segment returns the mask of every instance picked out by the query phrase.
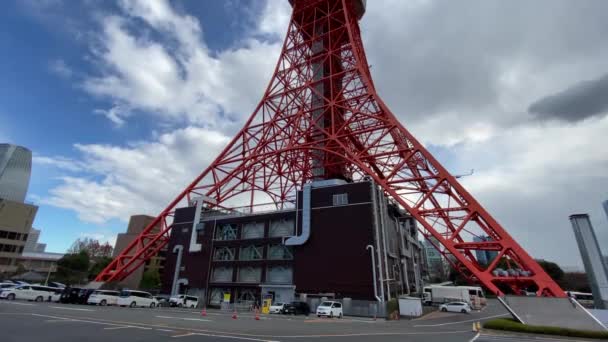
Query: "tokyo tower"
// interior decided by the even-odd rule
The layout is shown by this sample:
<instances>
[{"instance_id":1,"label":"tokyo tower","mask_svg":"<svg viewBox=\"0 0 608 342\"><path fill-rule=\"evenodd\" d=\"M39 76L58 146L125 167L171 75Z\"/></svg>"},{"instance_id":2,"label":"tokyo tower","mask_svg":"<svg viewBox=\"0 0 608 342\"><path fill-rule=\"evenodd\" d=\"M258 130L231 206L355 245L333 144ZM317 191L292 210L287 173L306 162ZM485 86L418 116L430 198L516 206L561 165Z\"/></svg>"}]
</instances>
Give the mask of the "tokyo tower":
<instances>
[{"instance_id":1,"label":"tokyo tower","mask_svg":"<svg viewBox=\"0 0 608 342\"><path fill-rule=\"evenodd\" d=\"M240 131L211 164L159 214L157 218L114 260L95 279L99 282L121 281L168 243L175 207L202 203L201 210L251 213L268 209L268 202L275 209L294 207L296 193L307 183L318 180L339 179L349 182L371 179L393 201L417 220L420 231L440 252L451 266L471 282L481 284L494 294L517 293L524 289L533 289L538 295L564 297L564 293L539 265L427 150L397 119L376 92L361 39L359 23L365 12L366 0L290 0L293 10L279 59L263 97ZM475 257L475 251L492 251L497 254L489 263L480 263Z\"/></svg>"}]
</instances>

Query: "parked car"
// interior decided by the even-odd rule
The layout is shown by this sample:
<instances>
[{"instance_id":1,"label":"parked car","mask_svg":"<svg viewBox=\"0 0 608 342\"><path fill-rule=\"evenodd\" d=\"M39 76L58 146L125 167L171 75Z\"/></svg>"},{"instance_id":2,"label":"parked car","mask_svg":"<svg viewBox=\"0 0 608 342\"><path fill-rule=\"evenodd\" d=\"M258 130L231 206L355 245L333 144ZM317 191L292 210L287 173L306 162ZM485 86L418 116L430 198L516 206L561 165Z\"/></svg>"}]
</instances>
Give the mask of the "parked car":
<instances>
[{"instance_id":1,"label":"parked car","mask_svg":"<svg viewBox=\"0 0 608 342\"><path fill-rule=\"evenodd\" d=\"M120 292L116 291L106 290L94 290L90 295L87 300L87 304L93 304L102 306L111 305L117 305L117 302Z\"/></svg>"},{"instance_id":2,"label":"parked car","mask_svg":"<svg viewBox=\"0 0 608 342\"><path fill-rule=\"evenodd\" d=\"M294 302L287 304L284 306L283 313L286 314L292 314L294 315L303 314L307 316L310 314L310 306L305 302Z\"/></svg>"},{"instance_id":3,"label":"parked car","mask_svg":"<svg viewBox=\"0 0 608 342\"><path fill-rule=\"evenodd\" d=\"M0 293L0 298L11 300L19 299L26 300L41 302L47 300L52 300L54 292L53 290L47 287L43 286L21 285L16 286L3 289Z\"/></svg>"},{"instance_id":4,"label":"parked car","mask_svg":"<svg viewBox=\"0 0 608 342\"><path fill-rule=\"evenodd\" d=\"M158 303L157 305L160 307L166 307L170 306L170 305L169 301L171 297L170 295L166 295L160 294L161 295L156 295L155 298L156 299Z\"/></svg>"},{"instance_id":5,"label":"parked car","mask_svg":"<svg viewBox=\"0 0 608 342\"><path fill-rule=\"evenodd\" d=\"M68 287L63 290L63 291L61 295L60 302L66 304L76 304L79 302L79 298L80 292L83 289L76 287Z\"/></svg>"},{"instance_id":6,"label":"parked car","mask_svg":"<svg viewBox=\"0 0 608 342\"><path fill-rule=\"evenodd\" d=\"M468 303L462 302L448 302L450 303L446 303L439 306L440 311L445 312L453 312L470 313L471 309Z\"/></svg>"},{"instance_id":7,"label":"parked car","mask_svg":"<svg viewBox=\"0 0 608 342\"><path fill-rule=\"evenodd\" d=\"M48 285L50 287L58 288L62 289L66 288L66 285L62 283L56 282L49 282Z\"/></svg>"},{"instance_id":8,"label":"parked car","mask_svg":"<svg viewBox=\"0 0 608 342\"><path fill-rule=\"evenodd\" d=\"M13 283L9 283L3 282L4 283L0 283L0 290L7 288L9 288L17 286L17 285Z\"/></svg>"},{"instance_id":9,"label":"parked car","mask_svg":"<svg viewBox=\"0 0 608 342\"><path fill-rule=\"evenodd\" d=\"M93 289L82 288L79 292L77 302L77 304L87 304L88 302L88 300L91 295L95 290Z\"/></svg>"},{"instance_id":10,"label":"parked car","mask_svg":"<svg viewBox=\"0 0 608 342\"><path fill-rule=\"evenodd\" d=\"M139 307L148 307L153 308L157 306L158 302L150 293L142 291L128 290L122 290L116 304L120 306Z\"/></svg>"},{"instance_id":11,"label":"parked car","mask_svg":"<svg viewBox=\"0 0 608 342\"><path fill-rule=\"evenodd\" d=\"M318 317L325 316L332 318L335 317L342 318L343 314L342 304L338 302L332 301L323 301L317 308L316 313Z\"/></svg>"},{"instance_id":12,"label":"parked car","mask_svg":"<svg viewBox=\"0 0 608 342\"><path fill-rule=\"evenodd\" d=\"M193 308L197 307L198 303L198 297L194 296L186 295L181 294L183 295L180 295L174 296L169 299L169 303L172 307L176 306L181 308L182 307Z\"/></svg>"},{"instance_id":13,"label":"parked car","mask_svg":"<svg viewBox=\"0 0 608 342\"><path fill-rule=\"evenodd\" d=\"M278 302L280 303L275 303L271 305L269 309L269 313L283 313L284 311L285 303Z\"/></svg>"}]
</instances>

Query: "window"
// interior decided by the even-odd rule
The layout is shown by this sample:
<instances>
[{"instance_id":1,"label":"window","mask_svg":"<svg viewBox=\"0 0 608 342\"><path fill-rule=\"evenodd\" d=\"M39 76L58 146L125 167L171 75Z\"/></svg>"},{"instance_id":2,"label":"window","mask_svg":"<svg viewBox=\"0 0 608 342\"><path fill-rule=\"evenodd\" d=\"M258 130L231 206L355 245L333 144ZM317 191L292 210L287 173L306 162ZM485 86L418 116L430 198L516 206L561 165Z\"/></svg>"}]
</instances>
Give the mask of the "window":
<instances>
[{"instance_id":1,"label":"window","mask_svg":"<svg viewBox=\"0 0 608 342\"><path fill-rule=\"evenodd\" d=\"M234 248L222 247L218 247L220 248L216 248L214 252L214 256L213 260L220 261L230 261L235 259L235 250Z\"/></svg>"},{"instance_id":2,"label":"window","mask_svg":"<svg viewBox=\"0 0 608 342\"><path fill-rule=\"evenodd\" d=\"M8 232L6 231L0 231L0 238L2 238L6 239L8 235Z\"/></svg>"},{"instance_id":3,"label":"window","mask_svg":"<svg viewBox=\"0 0 608 342\"><path fill-rule=\"evenodd\" d=\"M19 253L22 253L24 248L24 246L19 246Z\"/></svg>"},{"instance_id":4,"label":"window","mask_svg":"<svg viewBox=\"0 0 608 342\"><path fill-rule=\"evenodd\" d=\"M289 260L293 259L293 247L289 246L279 245L273 245L269 247L269 250L268 259L273 260Z\"/></svg>"},{"instance_id":5,"label":"window","mask_svg":"<svg viewBox=\"0 0 608 342\"><path fill-rule=\"evenodd\" d=\"M212 281L217 282L232 282L232 278L233 270L232 268L222 267L218 267L213 269L212 274Z\"/></svg>"},{"instance_id":6,"label":"window","mask_svg":"<svg viewBox=\"0 0 608 342\"><path fill-rule=\"evenodd\" d=\"M244 224L244 225L242 229L241 238L244 239L248 239L263 238L264 236L264 224L260 222L252 222Z\"/></svg>"},{"instance_id":7,"label":"window","mask_svg":"<svg viewBox=\"0 0 608 342\"><path fill-rule=\"evenodd\" d=\"M270 221L270 226L269 237L281 237L290 236L294 234L295 222L293 219L279 219Z\"/></svg>"},{"instance_id":8,"label":"window","mask_svg":"<svg viewBox=\"0 0 608 342\"><path fill-rule=\"evenodd\" d=\"M8 235L8 239L15 240L16 238L17 233L13 232L9 232Z\"/></svg>"},{"instance_id":9,"label":"window","mask_svg":"<svg viewBox=\"0 0 608 342\"><path fill-rule=\"evenodd\" d=\"M334 303L332 307L335 308L341 308L341 303Z\"/></svg>"},{"instance_id":10,"label":"window","mask_svg":"<svg viewBox=\"0 0 608 342\"><path fill-rule=\"evenodd\" d=\"M22 241L26 241L28 237L28 234L23 234L23 236Z\"/></svg>"},{"instance_id":11,"label":"window","mask_svg":"<svg viewBox=\"0 0 608 342\"><path fill-rule=\"evenodd\" d=\"M237 238L237 226L234 224L222 224L217 227L215 237L216 240L236 240Z\"/></svg>"},{"instance_id":12,"label":"window","mask_svg":"<svg viewBox=\"0 0 608 342\"><path fill-rule=\"evenodd\" d=\"M239 282L250 283L258 283L261 281L261 277L262 269L259 267L242 267L238 269L237 281Z\"/></svg>"},{"instance_id":13,"label":"window","mask_svg":"<svg viewBox=\"0 0 608 342\"><path fill-rule=\"evenodd\" d=\"M344 205L348 204L348 194L346 193L342 193L344 194L334 194L333 197L333 205L336 206L340 205Z\"/></svg>"},{"instance_id":14,"label":"window","mask_svg":"<svg viewBox=\"0 0 608 342\"><path fill-rule=\"evenodd\" d=\"M266 282L276 284L291 284L293 277L293 272L291 267L281 266L272 266L267 268L266 277Z\"/></svg>"},{"instance_id":15,"label":"window","mask_svg":"<svg viewBox=\"0 0 608 342\"><path fill-rule=\"evenodd\" d=\"M251 246L244 247L240 249L239 260L259 260L263 259L263 246L255 246L251 245Z\"/></svg>"}]
</instances>

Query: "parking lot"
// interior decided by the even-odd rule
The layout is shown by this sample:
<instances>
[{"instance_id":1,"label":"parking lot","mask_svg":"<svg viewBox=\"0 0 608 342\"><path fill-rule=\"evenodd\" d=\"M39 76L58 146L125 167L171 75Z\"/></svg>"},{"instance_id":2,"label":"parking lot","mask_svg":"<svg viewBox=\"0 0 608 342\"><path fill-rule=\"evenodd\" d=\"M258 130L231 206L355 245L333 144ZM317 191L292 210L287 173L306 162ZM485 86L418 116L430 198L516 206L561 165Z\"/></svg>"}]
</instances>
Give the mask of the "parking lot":
<instances>
[{"instance_id":1,"label":"parking lot","mask_svg":"<svg viewBox=\"0 0 608 342\"><path fill-rule=\"evenodd\" d=\"M339 319L319 318L312 316L261 315L258 321L252 312L237 313L237 319L232 319L232 313L210 309L204 317L199 310L171 308L127 308L2 300L0 304L0 329L4 341L71 341L79 339L90 341L163 341L167 340L200 341L232 340L253 341L276 341L305 340L328 341L332 340L357 341L438 341L469 341L477 335L471 328L473 322L505 315L502 308L492 302L485 311L468 314L460 314L436 312L416 320L385 321L366 318L346 317Z\"/></svg>"}]
</instances>

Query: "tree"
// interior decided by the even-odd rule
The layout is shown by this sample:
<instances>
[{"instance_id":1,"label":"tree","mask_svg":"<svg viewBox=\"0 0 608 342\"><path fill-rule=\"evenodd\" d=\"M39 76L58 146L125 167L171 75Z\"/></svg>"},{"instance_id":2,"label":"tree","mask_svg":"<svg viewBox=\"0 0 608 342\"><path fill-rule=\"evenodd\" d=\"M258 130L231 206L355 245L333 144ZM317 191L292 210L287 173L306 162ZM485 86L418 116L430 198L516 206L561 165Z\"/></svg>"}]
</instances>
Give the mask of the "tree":
<instances>
[{"instance_id":1,"label":"tree","mask_svg":"<svg viewBox=\"0 0 608 342\"><path fill-rule=\"evenodd\" d=\"M112 260L114 260L110 257L102 257L98 259L91 266L89 271L88 278L91 282Z\"/></svg>"},{"instance_id":2,"label":"tree","mask_svg":"<svg viewBox=\"0 0 608 342\"><path fill-rule=\"evenodd\" d=\"M86 280L88 274L90 263L89 254L83 250L78 253L68 254L64 255L57 263L57 271L54 277L55 280L69 284L75 284Z\"/></svg>"},{"instance_id":3,"label":"tree","mask_svg":"<svg viewBox=\"0 0 608 342\"><path fill-rule=\"evenodd\" d=\"M156 289L160 287L161 285L161 281L159 272L157 268L151 268L145 272L144 273L142 277L142 279L140 283L140 288L143 289Z\"/></svg>"},{"instance_id":4,"label":"tree","mask_svg":"<svg viewBox=\"0 0 608 342\"><path fill-rule=\"evenodd\" d=\"M113 246L106 242L102 244L96 239L86 237L81 239L80 238L75 241L68 250L68 254L77 254L84 250L92 259L106 257L111 257L113 252Z\"/></svg>"},{"instance_id":5,"label":"tree","mask_svg":"<svg viewBox=\"0 0 608 342\"><path fill-rule=\"evenodd\" d=\"M561 281L564 277L564 272L556 263L544 260L540 259L542 260L536 260L538 263L553 280L557 282Z\"/></svg>"}]
</instances>

